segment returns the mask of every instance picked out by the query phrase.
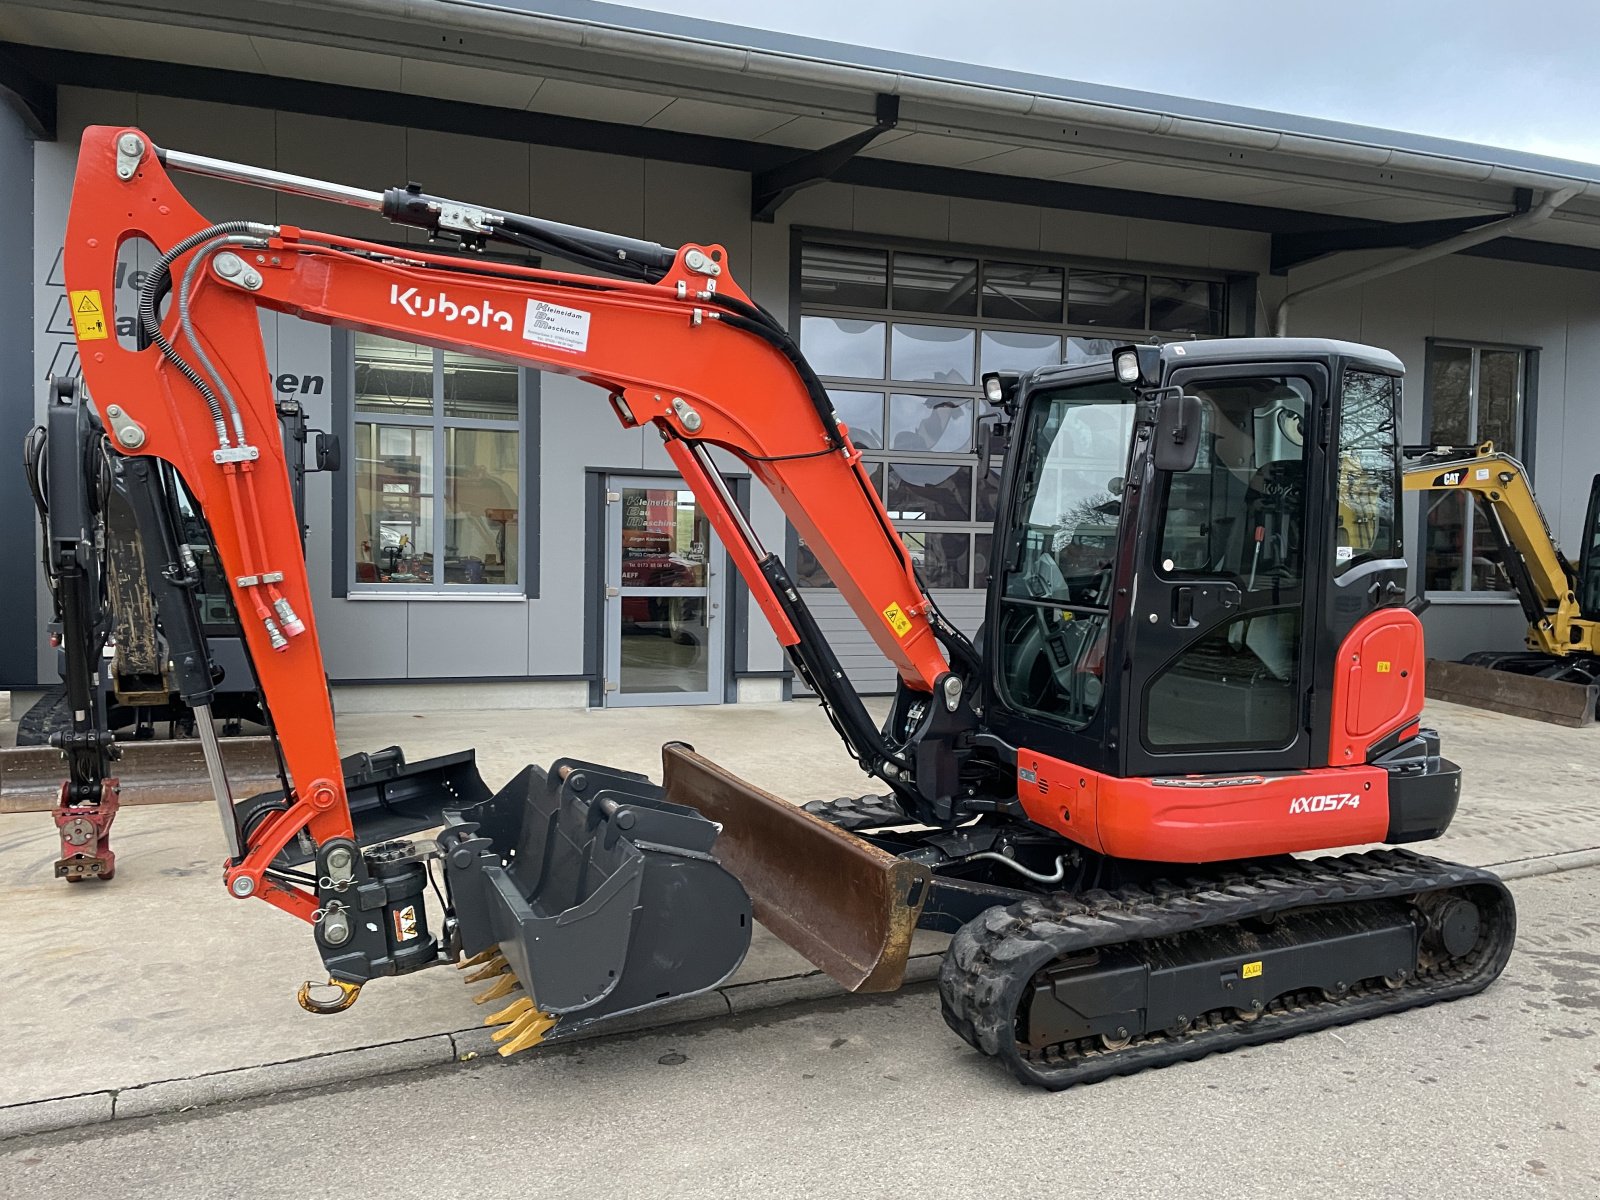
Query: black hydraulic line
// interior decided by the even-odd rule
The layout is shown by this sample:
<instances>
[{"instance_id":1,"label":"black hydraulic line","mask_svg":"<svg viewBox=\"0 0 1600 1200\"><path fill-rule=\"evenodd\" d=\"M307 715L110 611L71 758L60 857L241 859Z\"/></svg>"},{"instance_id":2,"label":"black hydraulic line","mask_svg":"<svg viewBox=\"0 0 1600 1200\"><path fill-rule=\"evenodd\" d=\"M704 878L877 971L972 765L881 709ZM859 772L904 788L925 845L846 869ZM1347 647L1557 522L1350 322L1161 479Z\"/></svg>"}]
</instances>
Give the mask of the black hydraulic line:
<instances>
[{"instance_id":1,"label":"black hydraulic line","mask_svg":"<svg viewBox=\"0 0 1600 1200\"><path fill-rule=\"evenodd\" d=\"M800 640L786 651L802 679L814 689L848 750L865 769L879 777L904 796L913 797L917 792L902 778L907 762L888 744L870 716L779 557L769 552L758 564ZM894 767L895 775L885 774L884 766Z\"/></svg>"},{"instance_id":2,"label":"black hydraulic line","mask_svg":"<svg viewBox=\"0 0 1600 1200\"><path fill-rule=\"evenodd\" d=\"M55 568L51 553L49 515L49 484L47 462L48 435L45 426L36 426L25 436L23 457L25 476L36 508L41 534L41 562L46 582L52 598L53 620L60 621L60 600Z\"/></svg>"},{"instance_id":3,"label":"black hydraulic line","mask_svg":"<svg viewBox=\"0 0 1600 1200\"><path fill-rule=\"evenodd\" d=\"M250 221L230 221L211 226L191 234L163 253L147 276L138 300L138 325L141 335L159 348L161 352L201 394L208 406L221 444L227 444L229 437L221 401L205 378L177 352L161 330L156 310L162 296L171 290L170 268L179 257L210 239L227 235L260 233L266 227Z\"/></svg>"},{"instance_id":4,"label":"black hydraulic line","mask_svg":"<svg viewBox=\"0 0 1600 1200\"><path fill-rule=\"evenodd\" d=\"M514 213L485 206L463 203L424 193L415 184L404 188L389 188L383 195L382 214L394 223L423 229L432 234L455 236L469 242L477 240L503 240L572 260L588 263L611 274L655 281L663 278L676 259L676 251L653 242ZM479 227L469 223L487 218Z\"/></svg>"}]
</instances>

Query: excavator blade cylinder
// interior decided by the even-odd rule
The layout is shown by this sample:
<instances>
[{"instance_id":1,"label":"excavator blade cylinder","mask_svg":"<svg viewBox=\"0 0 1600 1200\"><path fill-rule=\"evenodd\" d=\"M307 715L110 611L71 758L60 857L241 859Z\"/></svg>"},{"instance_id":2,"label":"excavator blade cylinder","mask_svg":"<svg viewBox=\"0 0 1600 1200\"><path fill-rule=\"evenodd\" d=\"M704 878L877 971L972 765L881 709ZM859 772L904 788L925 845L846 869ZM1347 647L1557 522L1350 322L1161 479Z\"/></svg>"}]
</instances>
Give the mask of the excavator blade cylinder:
<instances>
[{"instance_id":1,"label":"excavator blade cylinder","mask_svg":"<svg viewBox=\"0 0 1600 1200\"><path fill-rule=\"evenodd\" d=\"M665 794L670 801L693 808L722 827L717 856L747 889L761 923L850 991L889 992L901 986L914 932L932 879L925 866L896 857L735 776L678 742L663 747Z\"/></svg>"},{"instance_id":2,"label":"excavator blade cylinder","mask_svg":"<svg viewBox=\"0 0 1600 1200\"><path fill-rule=\"evenodd\" d=\"M478 968L465 976L469 982L493 981L475 998L482 1004L524 991L487 1021L508 1027L501 1053L511 1053L550 1038L567 1036L596 1021L701 993L722 983L742 963L753 928L750 902L738 880L719 864L718 826L692 809L670 803L646 777L576 760L561 760L548 771L530 766L492 798L472 806L446 810L440 842L463 954Z\"/></svg>"}]
</instances>

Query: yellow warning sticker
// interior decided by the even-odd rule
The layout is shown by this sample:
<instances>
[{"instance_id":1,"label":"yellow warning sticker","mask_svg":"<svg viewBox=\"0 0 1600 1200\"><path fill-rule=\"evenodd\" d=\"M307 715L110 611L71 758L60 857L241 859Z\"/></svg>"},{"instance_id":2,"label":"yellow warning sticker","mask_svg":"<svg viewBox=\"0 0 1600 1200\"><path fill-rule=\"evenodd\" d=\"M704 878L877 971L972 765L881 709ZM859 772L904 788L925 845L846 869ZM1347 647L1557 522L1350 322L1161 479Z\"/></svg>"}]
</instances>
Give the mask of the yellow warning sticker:
<instances>
[{"instance_id":1,"label":"yellow warning sticker","mask_svg":"<svg viewBox=\"0 0 1600 1200\"><path fill-rule=\"evenodd\" d=\"M109 336L100 290L69 291L69 300L77 338L81 341L105 339Z\"/></svg>"},{"instance_id":2,"label":"yellow warning sticker","mask_svg":"<svg viewBox=\"0 0 1600 1200\"><path fill-rule=\"evenodd\" d=\"M1262 973L1262 961L1258 960L1243 964L1241 970L1241 977L1246 979L1259 977Z\"/></svg>"},{"instance_id":3,"label":"yellow warning sticker","mask_svg":"<svg viewBox=\"0 0 1600 1200\"><path fill-rule=\"evenodd\" d=\"M903 638L909 633L912 627L912 623L898 603L892 603L883 610L883 614L888 624L898 637Z\"/></svg>"},{"instance_id":4,"label":"yellow warning sticker","mask_svg":"<svg viewBox=\"0 0 1600 1200\"><path fill-rule=\"evenodd\" d=\"M1392 667L1391 661L1387 660L1379 660L1376 664L1376 673L1391 673Z\"/></svg>"}]
</instances>

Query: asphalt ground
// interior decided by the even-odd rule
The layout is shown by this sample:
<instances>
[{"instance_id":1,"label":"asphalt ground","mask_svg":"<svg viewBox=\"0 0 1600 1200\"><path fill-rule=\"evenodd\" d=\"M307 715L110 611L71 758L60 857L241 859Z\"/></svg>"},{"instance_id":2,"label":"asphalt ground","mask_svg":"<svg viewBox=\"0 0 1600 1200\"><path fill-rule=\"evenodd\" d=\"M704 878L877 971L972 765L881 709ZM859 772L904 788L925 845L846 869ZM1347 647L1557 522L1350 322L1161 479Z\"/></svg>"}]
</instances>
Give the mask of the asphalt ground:
<instances>
[{"instance_id":1,"label":"asphalt ground","mask_svg":"<svg viewBox=\"0 0 1600 1200\"><path fill-rule=\"evenodd\" d=\"M991 1168L999 1185L1030 1185L1008 1163L1100 1162L1098 1179L1144 1181L1139 1146L1119 1131L1152 1117L1190 1127L1144 1076L1080 1094L1138 1095L1108 1126L1074 1094L1027 1105L949 1034L925 988L891 1001L749 1014L828 991L796 954L761 936L740 973L737 998L668 1014L678 1021L718 1013L721 1020L527 1055L504 1080L490 1070L446 1065L488 1046L453 970L379 982L346 1015L306 1016L293 1004L292 989L319 966L304 928L262 905L228 899L217 882L222 854L215 816L205 804L126 808L118 818L119 878L70 888L50 877L54 830L43 813L0 816L0 1006L9 1038L0 1044L0 1195L51 1195L35 1188L57 1173L15 1173L17 1147L61 1147L43 1128L77 1128L84 1149L158 1135L143 1115L214 1104L203 1120L280 1121L279 1106L246 1098L311 1085L378 1127L390 1088L418 1089L423 1135L389 1133L399 1165L374 1194L410 1195L408 1166L433 1145L431 1161L479 1177L453 1152L486 1128L546 1130L554 1173L530 1172L541 1155L521 1154L513 1195L683 1191L661 1174L657 1127L684 1127L690 1140L740 1162L740 1134L719 1143L712 1116L792 1159L790 1140L818 1159L809 1169L827 1183L811 1192L809 1174L783 1176L803 1194L883 1194L889 1177L874 1173L872 1153L850 1148L877 1141L901 1171L930 1171L955 1147L1001 1146ZM1593 1110L1554 1104L1547 1125L1528 1124L1540 1110L1525 1081L1600 1066L1591 1008L1583 1021L1554 1019L1592 1005L1600 975L1593 885L1582 870L1517 884L1523 927L1510 972L1484 997L1436 1011L1471 1011L1472 1005L1495 1027L1457 1045L1438 1034L1434 1010L1378 1023L1420 1036L1415 1053L1366 1027L1305 1039L1326 1057L1307 1061L1295 1042L1273 1051L1245 1051L1217 1063L1256 1063L1238 1074L1270 1083L1270 1093L1232 1080L1210 1087L1212 1063L1150 1076L1224 1092L1234 1126L1226 1135L1211 1124L1220 1097L1193 1095L1197 1162L1232 1163L1231 1195L1257 1187L1256 1164L1338 1131L1337 1162L1361 1162L1397 1137L1382 1122L1425 1117L1418 1129L1478 1168L1439 1164L1427 1177L1501 1188L1540 1185L1600 1196L1566 1146L1565 1130L1599 1143ZM347 751L399 742L413 759L476 744L485 779L497 786L526 763L567 754L656 773L660 742L684 737L751 781L798 802L863 790L821 714L809 704L610 712L437 712L345 717L339 731ZM1449 752L1466 771L1462 807L1447 837L1420 849L1479 865L1514 863L1513 875L1595 860L1600 845L1600 729L1569 730L1447 705L1429 705ZM347 1117L324 1109L322 1133L309 1128L281 1132L278 1173L351 1137L368 1148L348 1159L364 1195L377 1133L347 1134ZM1363 1065L1333 1066L1356 1040L1390 1048L1399 1078L1424 1062L1433 1084L1389 1112L1373 1108L1387 1083ZM609 1191L605 1175L586 1175L572 1144L651 1147L640 1187ZM146 1195L275 1195L272 1170L227 1179L196 1169L196 1191L175 1176ZM635 1046L644 1066L708 1069L704 1089L661 1093L650 1108L657 1071L627 1074ZM1305 1080L1275 1064L1297 1063L1329 1088L1297 1101L1291 1122L1277 1099L1305 1092ZM1428 1195L1363 1173L1352 1195ZM434 1063L434 1074L354 1088L346 1081ZM450 1097L468 1075L499 1100L480 1109ZM729 1194L697 1167L685 1194ZM1446 1133L1431 1114L1458 1110L1469 1137ZM107 1163L112 1178L142 1170L143 1154ZM627 1177L621 1149L600 1154L614 1181ZM785 1084L767 1061L809 1061ZM970 1194L987 1194L990 1178L975 1158ZM840 1146L807 1140L806 1129L833 1128ZM837 1079L814 1113L814 1079ZM593 1082L574 1063L610 1063ZM580 1131L567 1132L567 1111L587 1111ZM1525 1149L1526 1181L1505 1148ZM1502 1124L1520 1138L1483 1139ZM855 1165L835 1176L822 1168L835 1160ZM1056 1191L1079 1177L1048 1175ZM1342 1074L1347 1068L1366 1080L1360 1088Z\"/></svg>"},{"instance_id":2,"label":"asphalt ground","mask_svg":"<svg viewBox=\"0 0 1600 1200\"><path fill-rule=\"evenodd\" d=\"M402 1197L1101 1197L1402 1197L1419 1200L1600 1196L1600 867L1514 883L1524 931L1506 973L1485 994L1052 1095L1021 1086L956 1039L940 1021L936 993L926 985L882 1000L851 999L613 1039L508 1061L495 1059L173 1116L117 1123L0 1143L0 1196L40 1200L97 1195L205 1200L335 1194L374 1200Z\"/></svg>"}]
</instances>

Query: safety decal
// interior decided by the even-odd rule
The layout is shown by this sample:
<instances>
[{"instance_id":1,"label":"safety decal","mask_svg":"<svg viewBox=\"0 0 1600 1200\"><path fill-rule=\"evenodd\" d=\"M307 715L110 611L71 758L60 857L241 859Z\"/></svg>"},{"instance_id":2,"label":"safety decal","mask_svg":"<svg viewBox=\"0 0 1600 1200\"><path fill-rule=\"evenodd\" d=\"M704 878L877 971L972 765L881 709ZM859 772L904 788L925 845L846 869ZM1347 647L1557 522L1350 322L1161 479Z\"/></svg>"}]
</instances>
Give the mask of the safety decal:
<instances>
[{"instance_id":1,"label":"safety decal","mask_svg":"<svg viewBox=\"0 0 1600 1200\"><path fill-rule=\"evenodd\" d=\"M1379 660L1376 664L1376 673L1391 673L1392 669L1392 662L1389 660Z\"/></svg>"},{"instance_id":2,"label":"safety decal","mask_svg":"<svg viewBox=\"0 0 1600 1200\"><path fill-rule=\"evenodd\" d=\"M1247 979L1261 977L1263 962L1260 960L1243 964L1241 968L1241 977Z\"/></svg>"},{"instance_id":3,"label":"safety decal","mask_svg":"<svg viewBox=\"0 0 1600 1200\"><path fill-rule=\"evenodd\" d=\"M394 912L393 917L397 942L403 942L415 939L418 935L417 918L415 905L408 905Z\"/></svg>"},{"instance_id":4,"label":"safety decal","mask_svg":"<svg viewBox=\"0 0 1600 1200\"><path fill-rule=\"evenodd\" d=\"M883 615L891 628L899 638L903 638L911 631L912 623L897 603L892 603L883 610Z\"/></svg>"},{"instance_id":5,"label":"safety decal","mask_svg":"<svg viewBox=\"0 0 1600 1200\"><path fill-rule=\"evenodd\" d=\"M96 289L70 291L69 299L76 336L80 341L106 339L109 335L100 291Z\"/></svg>"},{"instance_id":6,"label":"safety decal","mask_svg":"<svg viewBox=\"0 0 1600 1200\"><path fill-rule=\"evenodd\" d=\"M527 301L523 332L524 339L536 344L576 352L587 351L592 313L587 311L569 308L531 299Z\"/></svg>"}]
</instances>

